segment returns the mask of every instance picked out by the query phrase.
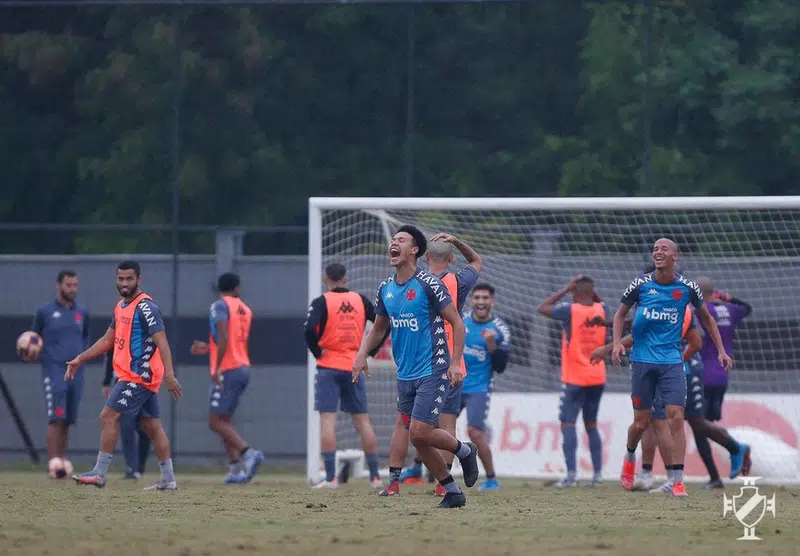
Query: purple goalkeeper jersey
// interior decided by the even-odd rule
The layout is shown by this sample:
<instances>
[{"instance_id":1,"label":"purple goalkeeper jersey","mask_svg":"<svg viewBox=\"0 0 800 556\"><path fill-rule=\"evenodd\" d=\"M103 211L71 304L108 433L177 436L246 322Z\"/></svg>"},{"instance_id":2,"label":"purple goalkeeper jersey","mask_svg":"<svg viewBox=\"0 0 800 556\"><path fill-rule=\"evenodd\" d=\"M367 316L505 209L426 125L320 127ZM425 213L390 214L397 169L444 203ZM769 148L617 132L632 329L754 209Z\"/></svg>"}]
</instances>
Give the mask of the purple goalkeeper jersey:
<instances>
[{"instance_id":1,"label":"purple goalkeeper jersey","mask_svg":"<svg viewBox=\"0 0 800 556\"><path fill-rule=\"evenodd\" d=\"M723 344L728 355L732 355L734 332L736 327L749 312L749 307L743 304L721 303L707 303L705 305L717 324ZM726 386L728 382L728 372L718 363L718 351L710 335L706 332L700 352L704 367L704 384L715 386ZM705 330L705 326L700 319L701 325Z\"/></svg>"}]
</instances>

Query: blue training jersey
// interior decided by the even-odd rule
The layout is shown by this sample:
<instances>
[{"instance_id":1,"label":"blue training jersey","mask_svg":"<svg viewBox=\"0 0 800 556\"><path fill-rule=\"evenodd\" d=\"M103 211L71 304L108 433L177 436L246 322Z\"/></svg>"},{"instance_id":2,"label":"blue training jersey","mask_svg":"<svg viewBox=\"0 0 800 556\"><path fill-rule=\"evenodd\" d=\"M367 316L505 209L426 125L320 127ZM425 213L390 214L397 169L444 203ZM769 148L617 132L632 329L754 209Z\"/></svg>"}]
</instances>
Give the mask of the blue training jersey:
<instances>
[{"instance_id":1,"label":"blue training jersey","mask_svg":"<svg viewBox=\"0 0 800 556\"><path fill-rule=\"evenodd\" d=\"M45 366L56 364L63 367L66 362L73 359L89 346L89 315L87 309L78 303L74 303L70 306L61 305L56 299L39 307L35 315L31 329L42 337L44 346L41 355L41 363Z\"/></svg>"},{"instance_id":2,"label":"blue training jersey","mask_svg":"<svg viewBox=\"0 0 800 556\"><path fill-rule=\"evenodd\" d=\"M703 294L695 283L675 273L673 281L667 285L656 282L653 272L634 279L624 292L620 302L630 307L637 304L633 319L632 335L634 343L630 356L632 362L676 365L682 363L681 338L686 307L690 304L697 308L703 305Z\"/></svg>"},{"instance_id":3,"label":"blue training jersey","mask_svg":"<svg viewBox=\"0 0 800 556\"><path fill-rule=\"evenodd\" d=\"M491 357L484 339L485 332L492 329L495 333L496 349L508 351L510 346L510 332L508 327L501 318L495 317L485 322L476 322L470 314L463 319L466 328L465 341L463 356L467 370L467 374L463 381L462 388L462 393L477 393L490 392L492 388L492 378L493 374Z\"/></svg>"},{"instance_id":4,"label":"blue training jersey","mask_svg":"<svg viewBox=\"0 0 800 556\"><path fill-rule=\"evenodd\" d=\"M418 270L410 280L402 284L398 283L394 276L379 285L376 303L376 314L390 319L393 357L397 366L397 379L406 381L415 380L449 370L450 358L441 311L452 303L452 299L444 285L434 276L422 270Z\"/></svg>"}]
</instances>

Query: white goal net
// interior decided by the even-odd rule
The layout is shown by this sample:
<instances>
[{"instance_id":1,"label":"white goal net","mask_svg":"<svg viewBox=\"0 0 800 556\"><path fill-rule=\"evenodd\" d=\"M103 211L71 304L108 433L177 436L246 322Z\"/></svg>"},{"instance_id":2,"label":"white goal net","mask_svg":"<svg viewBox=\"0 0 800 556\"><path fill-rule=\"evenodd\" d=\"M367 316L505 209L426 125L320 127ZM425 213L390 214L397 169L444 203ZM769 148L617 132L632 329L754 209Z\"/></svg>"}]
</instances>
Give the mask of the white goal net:
<instances>
[{"instance_id":1,"label":"white goal net","mask_svg":"<svg viewBox=\"0 0 800 556\"><path fill-rule=\"evenodd\" d=\"M707 274L717 286L752 305L753 312L737 328L733 355L735 360L722 420L734 436L754 446L754 474L788 481L798 478L798 438L800 426L800 298L792 291L800 271L800 197L778 198L602 199L314 199L310 200L311 232L309 260L310 298L322 293L320 279L324 265L339 261L347 266L351 288L374 299L378 284L392 273L387 253L389 239L402 224L414 224L430 236L438 232L452 233L473 247L484 259L480 280L496 287L496 311L512 330L511 358L506 372L496 379L491 414L492 444L499 475L542 477L560 475L562 463L557 407L560 384L560 329L554 322L537 314L538 304L578 274L589 274L613 312L625 287L643 271L655 240L663 236L674 239L680 247L679 271L689 278ZM629 369L609 367L606 397L601 406L600 427L606 444L605 469L609 477L617 477L624 447L623 429L631 421ZM384 466L396 412L396 389L394 368L384 349L368 381L369 408ZM309 406L309 479L319 470L318 417ZM346 414L339 417L338 450L360 449L358 438ZM689 464L694 446L690 439L687 476L703 475L704 469ZM309 367L309 401L313 400L313 359ZM725 468L726 452L715 453L722 472ZM579 456L587 460L586 442L582 439ZM466 262L460 257L451 270L461 269Z\"/></svg>"}]
</instances>

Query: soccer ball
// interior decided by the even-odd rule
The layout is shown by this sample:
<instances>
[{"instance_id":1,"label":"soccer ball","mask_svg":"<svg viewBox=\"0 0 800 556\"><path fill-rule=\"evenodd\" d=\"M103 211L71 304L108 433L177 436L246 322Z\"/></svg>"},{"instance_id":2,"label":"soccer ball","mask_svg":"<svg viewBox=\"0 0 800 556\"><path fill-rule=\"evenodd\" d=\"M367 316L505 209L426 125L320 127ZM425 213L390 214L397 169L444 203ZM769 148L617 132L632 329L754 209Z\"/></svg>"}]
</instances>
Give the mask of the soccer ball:
<instances>
[{"instance_id":1,"label":"soccer ball","mask_svg":"<svg viewBox=\"0 0 800 556\"><path fill-rule=\"evenodd\" d=\"M43 347L43 340L36 332L30 331L26 331L19 336L16 343L16 348L18 355L27 361L34 360L38 358Z\"/></svg>"},{"instance_id":2,"label":"soccer ball","mask_svg":"<svg viewBox=\"0 0 800 556\"><path fill-rule=\"evenodd\" d=\"M73 467L70 461L62 458L54 457L48 461L48 475L52 478L57 479L61 479L65 478L72 473Z\"/></svg>"}]
</instances>

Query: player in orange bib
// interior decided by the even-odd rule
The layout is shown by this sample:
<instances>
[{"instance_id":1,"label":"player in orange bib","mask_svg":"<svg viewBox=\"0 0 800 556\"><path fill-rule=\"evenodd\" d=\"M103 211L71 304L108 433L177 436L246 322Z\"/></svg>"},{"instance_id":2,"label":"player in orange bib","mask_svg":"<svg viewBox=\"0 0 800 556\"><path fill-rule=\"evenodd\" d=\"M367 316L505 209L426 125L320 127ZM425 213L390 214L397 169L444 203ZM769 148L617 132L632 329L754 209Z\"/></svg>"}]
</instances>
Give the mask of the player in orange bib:
<instances>
[{"instance_id":1,"label":"player in orange bib","mask_svg":"<svg viewBox=\"0 0 800 556\"><path fill-rule=\"evenodd\" d=\"M451 297L456 303L456 308L460 314L463 309L467 296L477 282L483 259L469 245L450 234L438 233L431 238L425 256L429 273L437 277L447 289ZM462 357L461 365L462 373L462 382L452 386L445 399L439 420L439 427L455 436L457 419L461 411L462 383L467 371ZM412 467L405 469L400 476L400 483L422 483L422 460L417 456ZM452 247L458 249L467 262L466 266L456 273L448 272L448 267L455 259ZM447 348L452 355L453 349L453 339L452 326L441 319L447 339ZM452 452L444 451L442 453L449 470L455 457ZM434 493L438 496L445 496L444 488L437 481ZM405 454L390 458L394 461L401 461L405 459ZM437 352L443 350L445 346L440 346ZM404 446L408 446L407 439Z\"/></svg>"},{"instance_id":2,"label":"player in orange bib","mask_svg":"<svg viewBox=\"0 0 800 556\"><path fill-rule=\"evenodd\" d=\"M606 364L591 364L590 357L592 351L605 344L609 316L607 307L595 290L593 281L589 276L581 275L574 278L566 287L547 298L538 309L539 313L559 321L562 327L561 372L562 387L560 398L560 417L567 476L555 486L560 488L577 485L577 436L575 425L578 415L582 411L584 424L588 438L594 473L589 486L593 486L601 481L602 465L602 440L597 429L597 416L606 381ZM573 298L572 302L558 302L571 292Z\"/></svg>"},{"instance_id":3,"label":"player in orange bib","mask_svg":"<svg viewBox=\"0 0 800 556\"><path fill-rule=\"evenodd\" d=\"M348 281L345 266L339 263L332 263L326 267L323 280L328 289L326 293L312 300L304 326L306 343L317 364L315 380L315 410L320 413L322 454L326 477L315 488L336 488L338 484L335 466L336 443L337 409L350 414L361 441L369 471L371 486L382 487L378 469L377 442L367 409L366 380L362 377L356 382L352 382L352 367L364 335L366 321L375 322L375 309L373 303L361 294L346 289ZM388 336L388 332L379 345L369 355L373 357Z\"/></svg>"},{"instance_id":4,"label":"player in orange bib","mask_svg":"<svg viewBox=\"0 0 800 556\"><path fill-rule=\"evenodd\" d=\"M264 460L263 452L251 448L237 432L232 423L232 417L249 383L250 363L248 344L252 321L252 311L240 298L240 277L233 273L224 273L218 278L217 287L221 297L211 305L209 317L210 333L208 342L194 341L190 350L191 355L209 355L211 382L209 390L209 427L221 438L229 459L229 471L224 480L225 484L246 483L254 477L258 467Z\"/></svg>"},{"instance_id":5,"label":"player in orange bib","mask_svg":"<svg viewBox=\"0 0 800 556\"><path fill-rule=\"evenodd\" d=\"M106 482L105 476L111 463L117 441L120 416L128 412L139 412L142 428L150 439L159 462L161 475L159 481L144 490L177 490L177 484L174 475L170 444L160 420L157 393L163 380L173 399L179 398L182 392L173 370L171 353L160 311L151 298L140 289L141 273L139 264L134 261L122 261L117 268L117 288L122 298L115 307L110 325L106 332L95 344L67 363L65 380L72 380L80 366L113 349L113 365L118 381L110 393L105 406L100 414L101 428L100 448L95 466L92 471L72 476L78 484L87 484L102 488Z\"/></svg>"}]
</instances>

